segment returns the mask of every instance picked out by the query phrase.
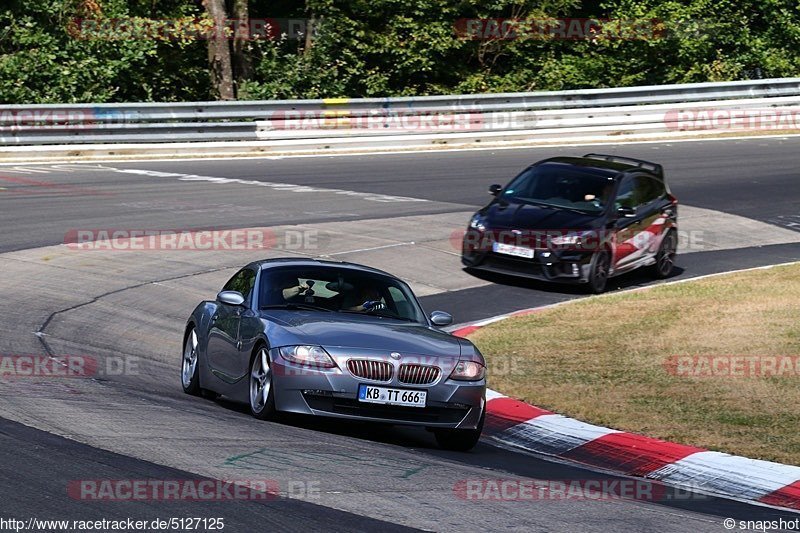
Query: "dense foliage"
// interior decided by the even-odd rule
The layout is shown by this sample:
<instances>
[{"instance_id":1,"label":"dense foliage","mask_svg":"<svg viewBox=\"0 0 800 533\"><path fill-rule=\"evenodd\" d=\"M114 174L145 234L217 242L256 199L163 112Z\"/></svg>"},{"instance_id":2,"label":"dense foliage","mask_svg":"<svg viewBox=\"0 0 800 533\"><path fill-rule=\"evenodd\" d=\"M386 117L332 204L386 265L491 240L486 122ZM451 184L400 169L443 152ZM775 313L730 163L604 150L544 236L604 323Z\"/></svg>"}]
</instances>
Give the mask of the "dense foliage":
<instances>
[{"instance_id":1,"label":"dense foliage","mask_svg":"<svg viewBox=\"0 0 800 533\"><path fill-rule=\"evenodd\" d=\"M239 99L308 98L347 96L382 96L544 90L795 76L800 72L800 12L796 0L326 0L251 2L244 3L252 19L279 19L278 29L272 37L244 41L241 53L249 66L245 71L234 69L236 93ZM209 73L208 39L193 38L191 31L168 36L140 33L130 38L87 35L85 21L121 21L176 20L189 29L208 23L207 0L6 0L0 8L0 103L95 102L208 100L220 94ZM652 21L652 25L630 38L561 39L538 36L512 39L469 39L456 27L459 19L510 18L523 21L557 17L577 19L598 18L620 21ZM314 20L314 38L287 29L284 19ZM217 0L233 18L234 0Z\"/></svg>"}]
</instances>

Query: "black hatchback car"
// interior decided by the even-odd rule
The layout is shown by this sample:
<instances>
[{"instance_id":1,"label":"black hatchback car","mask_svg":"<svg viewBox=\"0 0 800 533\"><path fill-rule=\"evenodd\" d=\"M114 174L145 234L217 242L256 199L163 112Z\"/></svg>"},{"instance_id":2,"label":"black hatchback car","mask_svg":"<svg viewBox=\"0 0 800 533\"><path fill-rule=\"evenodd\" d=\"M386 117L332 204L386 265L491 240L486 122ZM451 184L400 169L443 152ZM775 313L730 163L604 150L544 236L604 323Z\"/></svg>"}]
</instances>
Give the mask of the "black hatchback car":
<instances>
[{"instance_id":1,"label":"black hatchback car","mask_svg":"<svg viewBox=\"0 0 800 533\"><path fill-rule=\"evenodd\" d=\"M677 201L666 184L662 166L651 162L611 155L589 154L582 157L555 157L532 164L505 186L491 185L488 192L495 198L472 217L463 239L462 262L467 268L549 281L586 284L591 292L598 293L605 291L608 278L648 265L658 279L668 277L673 269L678 241L677 226Z\"/></svg>"}]
</instances>

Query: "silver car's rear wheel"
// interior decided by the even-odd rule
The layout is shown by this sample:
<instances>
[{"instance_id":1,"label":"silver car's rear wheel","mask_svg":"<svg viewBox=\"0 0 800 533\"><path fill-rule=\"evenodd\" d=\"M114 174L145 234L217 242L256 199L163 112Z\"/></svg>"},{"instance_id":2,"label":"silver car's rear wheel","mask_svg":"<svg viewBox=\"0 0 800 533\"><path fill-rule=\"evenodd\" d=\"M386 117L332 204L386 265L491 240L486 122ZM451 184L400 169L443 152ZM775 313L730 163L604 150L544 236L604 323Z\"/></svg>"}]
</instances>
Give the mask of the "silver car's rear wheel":
<instances>
[{"instance_id":1,"label":"silver car's rear wheel","mask_svg":"<svg viewBox=\"0 0 800 533\"><path fill-rule=\"evenodd\" d=\"M197 354L198 340L196 332L193 327L187 336L183 352L181 380L184 392L197 396L200 392L197 362Z\"/></svg>"},{"instance_id":2,"label":"silver car's rear wheel","mask_svg":"<svg viewBox=\"0 0 800 533\"><path fill-rule=\"evenodd\" d=\"M274 398L274 394L272 386L272 375L268 352L266 347L262 346L256 352L251 362L250 381L250 404L251 414L255 417L264 420L273 418L275 414Z\"/></svg>"}]
</instances>

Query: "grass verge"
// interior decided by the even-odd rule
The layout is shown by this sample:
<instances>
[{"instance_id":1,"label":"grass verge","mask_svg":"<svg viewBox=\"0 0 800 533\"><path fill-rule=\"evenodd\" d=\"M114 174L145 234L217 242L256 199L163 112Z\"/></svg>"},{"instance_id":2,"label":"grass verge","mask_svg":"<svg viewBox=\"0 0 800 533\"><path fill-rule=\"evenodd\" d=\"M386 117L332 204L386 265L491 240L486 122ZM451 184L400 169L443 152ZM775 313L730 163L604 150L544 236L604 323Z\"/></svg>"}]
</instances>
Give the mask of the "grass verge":
<instances>
[{"instance_id":1,"label":"grass verge","mask_svg":"<svg viewBox=\"0 0 800 533\"><path fill-rule=\"evenodd\" d=\"M656 287L645 291L587 299L492 324L470 335L488 360L489 387L541 407L588 422L667 440L750 457L800 465L800 265L790 265Z\"/></svg>"}]
</instances>

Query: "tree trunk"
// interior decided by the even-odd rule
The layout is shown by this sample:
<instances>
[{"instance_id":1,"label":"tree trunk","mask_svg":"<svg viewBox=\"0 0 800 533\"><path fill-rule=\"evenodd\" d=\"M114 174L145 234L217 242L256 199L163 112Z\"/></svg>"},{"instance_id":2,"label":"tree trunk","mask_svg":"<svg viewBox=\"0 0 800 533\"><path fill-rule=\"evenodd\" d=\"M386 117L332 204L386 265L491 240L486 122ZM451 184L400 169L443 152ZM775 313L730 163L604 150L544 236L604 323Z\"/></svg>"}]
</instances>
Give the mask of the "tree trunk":
<instances>
[{"instance_id":1,"label":"tree trunk","mask_svg":"<svg viewBox=\"0 0 800 533\"><path fill-rule=\"evenodd\" d=\"M224 0L202 0L203 6L214 21L215 31L208 41L208 51L210 74L213 88L219 100L231 100L235 99L232 69L230 49L225 29L227 25L227 17Z\"/></svg>"},{"instance_id":2,"label":"tree trunk","mask_svg":"<svg viewBox=\"0 0 800 533\"><path fill-rule=\"evenodd\" d=\"M309 53L313 44L313 34L316 24L316 20L312 12L307 20L305 40L304 53Z\"/></svg>"},{"instance_id":3,"label":"tree trunk","mask_svg":"<svg viewBox=\"0 0 800 533\"><path fill-rule=\"evenodd\" d=\"M248 51L250 35L249 13L248 0L233 0L233 16L236 21L239 28L233 43L233 70L237 84L243 81L251 78L252 68Z\"/></svg>"},{"instance_id":4,"label":"tree trunk","mask_svg":"<svg viewBox=\"0 0 800 533\"><path fill-rule=\"evenodd\" d=\"M249 39L252 38L250 34L249 13L248 0L233 0L233 16L236 21L237 28L236 37L233 42L233 71L236 83L237 95L242 82L250 79L252 72L252 68L249 53Z\"/></svg>"}]
</instances>

